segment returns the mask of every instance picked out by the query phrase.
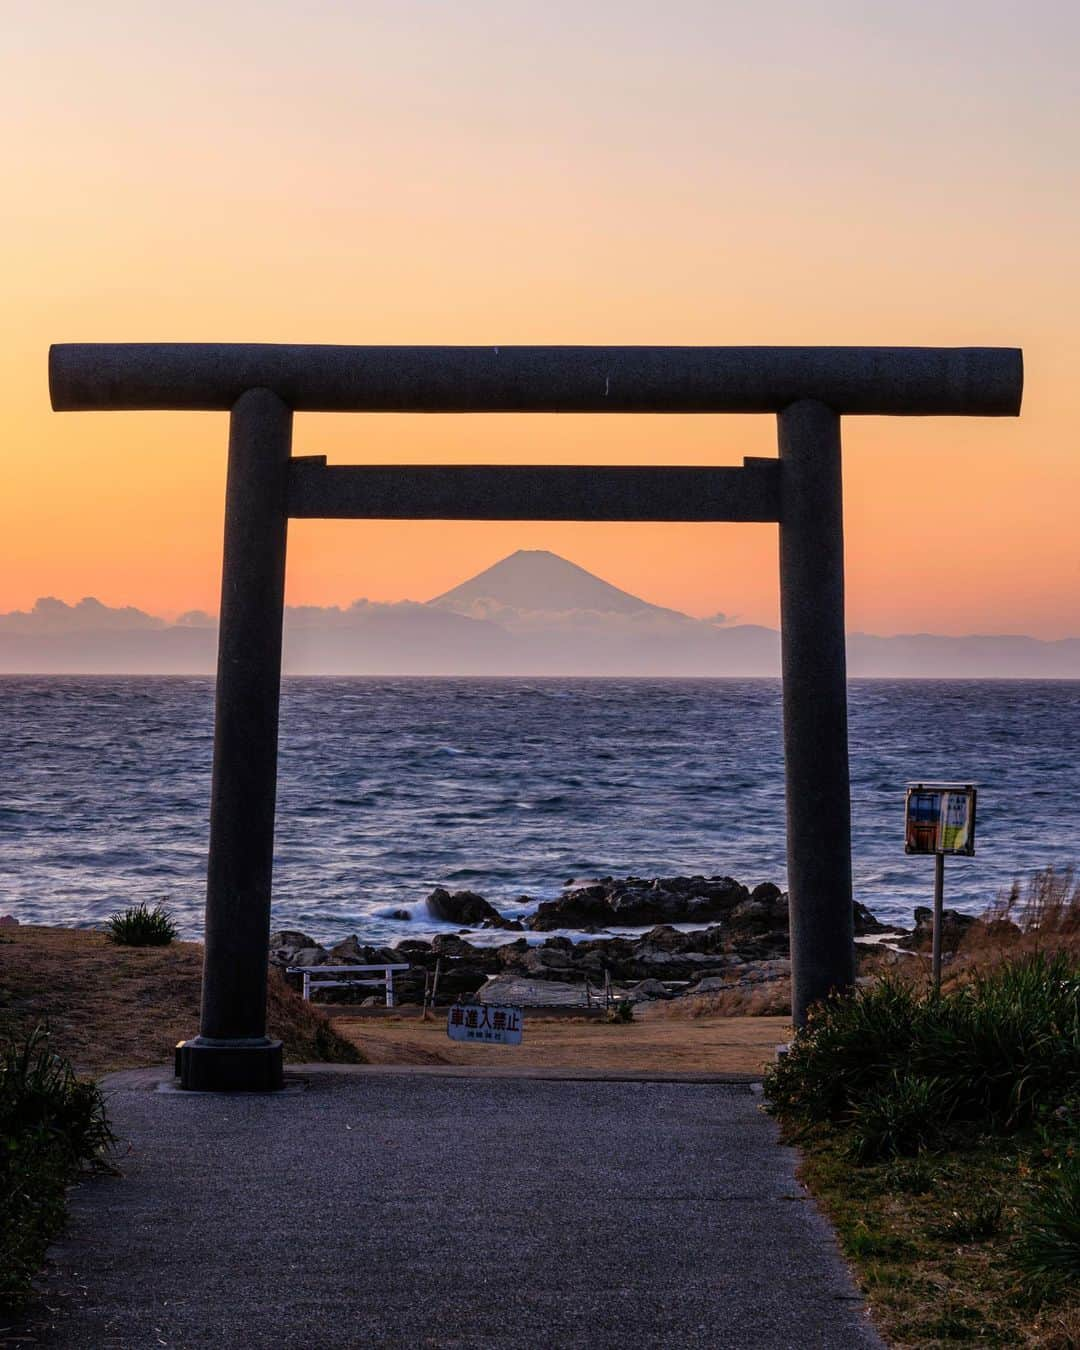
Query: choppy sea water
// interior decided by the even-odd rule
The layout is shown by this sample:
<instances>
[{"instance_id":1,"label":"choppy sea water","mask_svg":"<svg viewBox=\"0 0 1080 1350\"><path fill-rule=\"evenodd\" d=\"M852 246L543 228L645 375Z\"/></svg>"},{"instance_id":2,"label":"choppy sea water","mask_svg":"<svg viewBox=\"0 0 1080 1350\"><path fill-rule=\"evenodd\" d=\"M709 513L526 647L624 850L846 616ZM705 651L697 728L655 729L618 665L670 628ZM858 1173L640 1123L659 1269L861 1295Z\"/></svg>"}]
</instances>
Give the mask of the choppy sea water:
<instances>
[{"instance_id":1,"label":"choppy sea water","mask_svg":"<svg viewBox=\"0 0 1080 1350\"><path fill-rule=\"evenodd\" d=\"M511 916L557 894L566 879L604 875L729 874L751 885L767 879L784 885L784 810L779 683L768 680L357 679L289 679L284 683L273 924L331 940L352 932L380 942L446 928L428 919L422 900L435 884L478 890ZM94 926L119 906L166 898L187 937L201 936L212 738L212 682L195 678L0 678L0 909L28 922ZM855 895L885 919L903 922L932 894L932 862L903 853L902 807L905 782L917 778L974 781L980 785L976 857L947 863L946 903L975 913L1013 880L1041 866L1080 862L1080 682L855 681L850 689ZM387 917L404 906L412 922Z\"/></svg>"}]
</instances>

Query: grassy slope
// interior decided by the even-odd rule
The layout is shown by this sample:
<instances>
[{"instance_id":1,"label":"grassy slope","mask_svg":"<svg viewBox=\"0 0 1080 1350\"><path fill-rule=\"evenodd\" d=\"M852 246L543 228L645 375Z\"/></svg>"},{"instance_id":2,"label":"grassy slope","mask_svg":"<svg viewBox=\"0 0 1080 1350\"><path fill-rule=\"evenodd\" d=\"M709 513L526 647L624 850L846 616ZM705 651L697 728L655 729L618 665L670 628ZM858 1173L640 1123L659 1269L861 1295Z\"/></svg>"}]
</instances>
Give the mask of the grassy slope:
<instances>
[{"instance_id":1,"label":"grassy slope","mask_svg":"<svg viewBox=\"0 0 1080 1350\"><path fill-rule=\"evenodd\" d=\"M844 1134L821 1125L807 1134L790 1127L786 1132L803 1150L802 1178L827 1211L867 1298L876 1324L891 1347L1021 1346L1055 1350L1080 1350L1080 1289L1038 1306L1013 1257L1023 1214L1033 1184L1046 1160L1038 1132L1029 1129L1010 1136L984 1137L975 1147L857 1167L846 1157ZM1058 875L1039 873L1028 887L1026 912L1015 895L968 933L946 971L943 987L948 993L1005 963L1042 952L1066 954L1080 964L1080 891L1071 872ZM908 973L917 987L925 979L919 966L903 964L896 973ZM1001 928L1002 919L1017 923L1015 929Z\"/></svg>"},{"instance_id":2,"label":"grassy slope","mask_svg":"<svg viewBox=\"0 0 1080 1350\"><path fill-rule=\"evenodd\" d=\"M116 946L100 933L70 929L24 926L0 929L0 1039L41 1022L49 1025L54 1050L70 1059L79 1071L98 1076L113 1070L168 1062L176 1042L197 1032L202 955L201 945L177 942L163 948L129 948ZM364 1058L355 1045L336 1034L325 1015L304 1002L287 987L281 977L272 974L268 1004L268 1032L284 1042L286 1058L295 1062L321 1060L355 1062Z\"/></svg>"},{"instance_id":3,"label":"grassy slope","mask_svg":"<svg viewBox=\"0 0 1080 1350\"><path fill-rule=\"evenodd\" d=\"M869 1304L875 1323L890 1346L930 1348L961 1345L1041 1347L1045 1350L1072 1350L1080 1345L1080 1298L1069 1296L1041 1307L1034 1306L1011 1255L1032 1173L1031 1140L1023 1137L988 1142L981 1148L863 1167L852 1166L836 1139L822 1129L814 1138L800 1140L804 1155L802 1177L831 1218Z\"/></svg>"}]
</instances>

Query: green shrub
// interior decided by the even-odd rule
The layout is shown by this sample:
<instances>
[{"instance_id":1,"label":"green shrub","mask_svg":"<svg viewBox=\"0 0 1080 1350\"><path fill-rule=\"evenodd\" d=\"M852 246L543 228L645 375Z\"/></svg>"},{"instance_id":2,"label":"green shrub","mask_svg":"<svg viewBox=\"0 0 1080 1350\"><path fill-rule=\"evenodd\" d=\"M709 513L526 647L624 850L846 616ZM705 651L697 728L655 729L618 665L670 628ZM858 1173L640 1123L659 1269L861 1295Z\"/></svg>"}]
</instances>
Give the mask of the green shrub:
<instances>
[{"instance_id":1,"label":"green shrub","mask_svg":"<svg viewBox=\"0 0 1080 1350\"><path fill-rule=\"evenodd\" d=\"M619 999L608 1007L606 1017L607 1022L615 1024L628 1024L634 1020L634 1003L628 999Z\"/></svg>"},{"instance_id":2,"label":"green shrub","mask_svg":"<svg viewBox=\"0 0 1080 1350\"><path fill-rule=\"evenodd\" d=\"M894 978L830 999L813 1009L807 1027L796 1035L788 1053L765 1076L770 1109L791 1123L830 1123L855 1132L851 1146L868 1160L925 1147L947 1130L1008 1132L1037 1120L1080 1088L1080 969L1070 956L1037 954L996 967L944 995L921 992Z\"/></svg>"},{"instance_id":3,"label":"green shrub","mask_svg":"<svg viewBox=\"0 0 1080 1350\"><path fill-rule=\"evenodd\" d=\"M151 911L143 902L124 911L113 913L107 922L106 932L114 943L133 946L161 946L170 944L179 933L169 910L159 903Z\"/></svg>"},{"instance_id":4,"label":"green shrub","mask_svg":"<svg viewBox=\"0 0 1080 1350\"><path fill-rule=\"evenodd\" d=\"M1022 1270L1030 1277L1055 1285L1076 1287L1080 1280L1080 1158L1071 1158L1059 1169L1043 1175L1038 1182L1028 1208L1023 1217L1023 1236L1016 1248L1016 1259Z\"/></svg>"},{"instance_id":5,"label":"green shrub","mask_svg":"<svg viewBox=\"0 0 1080 1350\"><path fill-rule=\"evenodd\" d=\"M948 1107L939 1082L910 1073L896 1073L892 1080L881 1087L867 1092L852 1109L849 1151L855 1161L862 1163L915 1155L937 1143L948 1118Z\"/></svg>"},{"instance_id":6,"label":"green shrub","mask_svg":"<svg viewBox=\"0 0 1080 1350\"><path fill-rule=\"evenodd\" d=\"M0 1045L0 1291L0 1303L12 1303L25 1294L49 1242L64 1221L66 1188L83 1166L104 1166L104 1152L113 1143L98 1085L79 1080L68 1062L50 1051L47 1033L40 1026L27 1036Z\"/></svg>"}]
</instances>

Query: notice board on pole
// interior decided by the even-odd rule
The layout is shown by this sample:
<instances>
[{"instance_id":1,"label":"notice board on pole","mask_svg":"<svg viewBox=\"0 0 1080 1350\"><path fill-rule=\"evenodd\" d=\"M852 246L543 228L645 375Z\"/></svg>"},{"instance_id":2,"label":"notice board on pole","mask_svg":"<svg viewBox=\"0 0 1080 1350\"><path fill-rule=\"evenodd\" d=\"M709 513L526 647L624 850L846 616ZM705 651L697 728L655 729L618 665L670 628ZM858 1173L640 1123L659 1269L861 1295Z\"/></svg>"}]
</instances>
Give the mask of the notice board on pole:
<instances>
[{"instance_id":1,"label":"notice board on pole","mask_svg":"<svg viewBox=\"0 0 1080 1350\"><path fill-rule=\"evenodd\" d=\"M915 783L907 786L905 808L905 853L910 854L944 854L973 856L975 850L976 788L971 784L944 783Z\"/></svg>"}]
</instances>

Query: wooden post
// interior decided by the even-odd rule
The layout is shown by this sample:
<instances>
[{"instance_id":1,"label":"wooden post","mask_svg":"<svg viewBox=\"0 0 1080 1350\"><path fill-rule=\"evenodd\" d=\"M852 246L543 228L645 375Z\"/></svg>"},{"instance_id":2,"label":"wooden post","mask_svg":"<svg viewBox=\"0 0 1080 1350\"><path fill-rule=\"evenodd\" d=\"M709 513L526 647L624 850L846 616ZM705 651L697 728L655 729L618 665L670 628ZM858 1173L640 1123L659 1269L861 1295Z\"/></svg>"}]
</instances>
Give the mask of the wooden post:
<instances>
[{"instance_id":1,"label":"wooden post","mask_svg":"<svg viewBox=\"0 0 1080 1350\"><path fill-rule=\"evenodd\" d=\"M832 992L849 988L854 984L854 952L846 682L840 418L829 406L804 399L786 408L778 417L781 478L780 566L784 732L793 1019L797 1028L805 1024L808 1006Z\"/></svg>"},{"instance_id":2,"label":"wooden post","mask_svg":"<svg viewBox=\"0 0 1080 1350\"><path fill-rule=\"evenodd\" d=\"M181 1049L181 1086L206 1090L268 1090L282 1085L282 1046L266 1037L266 995L276 781L279 698L287 526L287 492L292 424L292 410L270 389L250 389L237 400L231 413L218 662L202 1004L200 1035Z\"/></svg>"},{"instance_id":3,"label":"wooden post","mask_svg":"<svg viewBox=\"0 0 1080 1350\"><path fill-rule=\"evenodd\" d=\"M437 958L432 989L431 1005L433 1010L435 1009L441 969L441 957Z\"/></svg>"}]
</instances>

